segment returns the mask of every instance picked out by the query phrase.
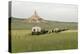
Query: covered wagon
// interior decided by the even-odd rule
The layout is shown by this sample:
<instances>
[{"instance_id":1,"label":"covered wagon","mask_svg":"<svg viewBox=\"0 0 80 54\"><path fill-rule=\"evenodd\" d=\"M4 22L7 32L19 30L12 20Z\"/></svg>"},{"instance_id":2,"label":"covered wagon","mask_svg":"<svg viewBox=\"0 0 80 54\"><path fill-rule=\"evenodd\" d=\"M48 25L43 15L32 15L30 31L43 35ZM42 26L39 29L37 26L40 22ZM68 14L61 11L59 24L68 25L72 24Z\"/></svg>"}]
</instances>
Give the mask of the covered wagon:
<instances>
[{"instance_id":1,"label":"covered wagon","mask_svg":"<svg viewBox=\"0 0 80 54\"><path fill-rule=\"evenodd\" d=\"M34 26L36 27L32 27L32 35L37 35L44 34L48 32L49 31L41 28L42 27Z\"/></svg>"},{"instance_id":2,"label":"covered wagon","mask_svg":"<svg viewBox=\"0 0 80 54\"><path fill-rule=\"evenodd\" d=\"M35 26L36 27L32 27L32 35L39 35L41 32L41 27Z\"/></svg>"}]
</instances>

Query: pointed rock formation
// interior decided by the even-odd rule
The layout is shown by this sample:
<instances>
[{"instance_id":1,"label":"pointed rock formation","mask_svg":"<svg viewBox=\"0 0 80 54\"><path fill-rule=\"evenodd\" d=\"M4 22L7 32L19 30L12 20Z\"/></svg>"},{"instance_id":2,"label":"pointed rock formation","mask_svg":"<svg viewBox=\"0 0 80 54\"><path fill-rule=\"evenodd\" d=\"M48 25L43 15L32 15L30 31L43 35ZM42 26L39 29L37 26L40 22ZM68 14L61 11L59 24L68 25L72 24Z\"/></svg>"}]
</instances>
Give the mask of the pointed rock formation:
<instances>
[{"instance_id":1,"label":"pointed rock formation","mask_svg":"<svg viewBox=\"0 0 80 54\"><path fill-rule=\"evenodd\" d=\"M31 23L37 23L44 22L46 21L39 16L38 15L36 11L37 10L35 10L33 15L29 18L28 17L28 22Z\"/></svg>"}]
</instances>

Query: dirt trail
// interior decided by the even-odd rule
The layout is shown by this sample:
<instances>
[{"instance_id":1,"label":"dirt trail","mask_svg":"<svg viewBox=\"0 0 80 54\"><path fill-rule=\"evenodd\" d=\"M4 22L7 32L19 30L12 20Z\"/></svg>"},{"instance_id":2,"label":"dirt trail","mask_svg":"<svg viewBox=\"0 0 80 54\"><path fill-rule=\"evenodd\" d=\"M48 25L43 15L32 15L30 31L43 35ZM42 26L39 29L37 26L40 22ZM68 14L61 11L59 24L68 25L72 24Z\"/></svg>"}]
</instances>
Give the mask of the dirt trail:
<instances>
[{"instance_id":1,"label":"dirt trail","mask_svg":"<svg viewBox=\"0 0 80 54\"><path fill-rule=\"evenodd\" d=\"M78 30L66 30L68 31L64 31L61 33L66 32L78 32Z\"/></svg>"}]
</instances>

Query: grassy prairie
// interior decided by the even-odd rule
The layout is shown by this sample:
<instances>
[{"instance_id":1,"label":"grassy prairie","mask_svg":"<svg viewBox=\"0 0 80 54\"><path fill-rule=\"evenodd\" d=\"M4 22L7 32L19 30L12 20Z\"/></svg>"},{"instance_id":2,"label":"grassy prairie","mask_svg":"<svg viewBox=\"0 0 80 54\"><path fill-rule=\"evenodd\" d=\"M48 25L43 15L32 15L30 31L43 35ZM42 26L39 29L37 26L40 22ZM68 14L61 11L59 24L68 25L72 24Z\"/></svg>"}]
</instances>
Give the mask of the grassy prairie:
<instances>
[{"instance_id":1,"label":"grassy prairie","mask_svg":"<svg viewBox=\"0 0 80 54\"><path fill-rule=\"evenodd\" d=\"M74 49L78 48L78 36L77 31L73 32L68 32L54 33L47 34L41 35L36 36L38 35L31 35L31 31L29 30L12 30L11 33L12 31L11 37L12 35L12 52L25 52L36 51L40 51L44 50L42 51L47 50L57 50L70 49Z\"/></svg>"},{"instance_id":2,"label":"grassy prairie","mask_svg":"<svg viewBox=\"0 0 80 54\"><path fill-rule=\"evenodd\" d=\"M76 22L64 22L54 21L44 20L48 23L37 23L39 24L33 23L28 23L26 20L25 22L23 21L28 19L13 18L12 16L11 21L11 29L14 30L22 30L20 29L25 30L26 29L27 30L31 30L32 28L32 26L33 28L35 24L36 25L42 28L49 29L47 30L52 29L59 27L57 28L66 28L74 30L75 29L76 30L78 26L78 23Z\"/></svg>"}]
</instances>

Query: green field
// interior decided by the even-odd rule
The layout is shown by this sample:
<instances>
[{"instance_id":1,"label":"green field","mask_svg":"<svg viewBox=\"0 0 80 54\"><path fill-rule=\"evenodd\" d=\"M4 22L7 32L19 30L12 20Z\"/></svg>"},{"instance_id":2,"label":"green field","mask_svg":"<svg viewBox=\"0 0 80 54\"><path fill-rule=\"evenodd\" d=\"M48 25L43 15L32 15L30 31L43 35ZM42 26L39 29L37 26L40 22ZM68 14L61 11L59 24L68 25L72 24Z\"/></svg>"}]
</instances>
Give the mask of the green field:
<instances>
[{"instance_id":1,"label":"green field","mask_svg":"<svg viewBox=\"0 0 80 54\"><path fill-rule=\"evenodd\" d=\"M49 29L60 28L66 28L74 30L74 29L77 30L78 24L77 22L64 22L54 21L44 20L48 23L37 23L39 24L33 23L29 23L28 24L27 19L14 18L12 18L11 21L11 29L14 30L26 30L24 29L29 30L31 30L33 26L34 27L36 25L42 28L48 29L49 31ZM24 20L25 20L25 21L24 22Z\"/></svg>"},{"instance_id":2,"label":"green field","mask_svg":"<svg viewBox=\"0 0 80 54\"><path fill-rule=\"evenodd\" d=\"M12 30L11 33L12 43L11 41L12 45L12 50L13 54L15 52L24 52L37 51L53 50L57 50L70 49L74 49L78 48L78 36L77 31L75 31L71 30L74 32L69 31L71 32L67 32L55 33L50 33L49 35L49 33L41 35L31 35L31 30Z\"/></svg>"},{"instance_id":3,"label":"green field","mask_svg":"<svg viewBox=\"0 0 80 54\"><path fill-rule=\"evenodd\" d=\"M54 21L44 20L48 23L37 23L39 24L34 23L30 23L26 22L29 20L27 19L23 19L10 17L13 18L10 20L10 18L9 19L10 22L11 20L11 42L12 48L12 52L25 52L38 51L53 50L57 50L70 49L74 49L78 48L78 33L77 35L78 31L77 33L78 28L76 27L78 27L78 23L76 22L64 22ZM47 29L48 31L53 29L56 28L67 28L70 30L62 32L58 33L50 33L49 35L49 33L41 35L31 35L31 31L32 27L34 27L36 25L42 28L43 29Z\"/></svg>"}]
</instances>

